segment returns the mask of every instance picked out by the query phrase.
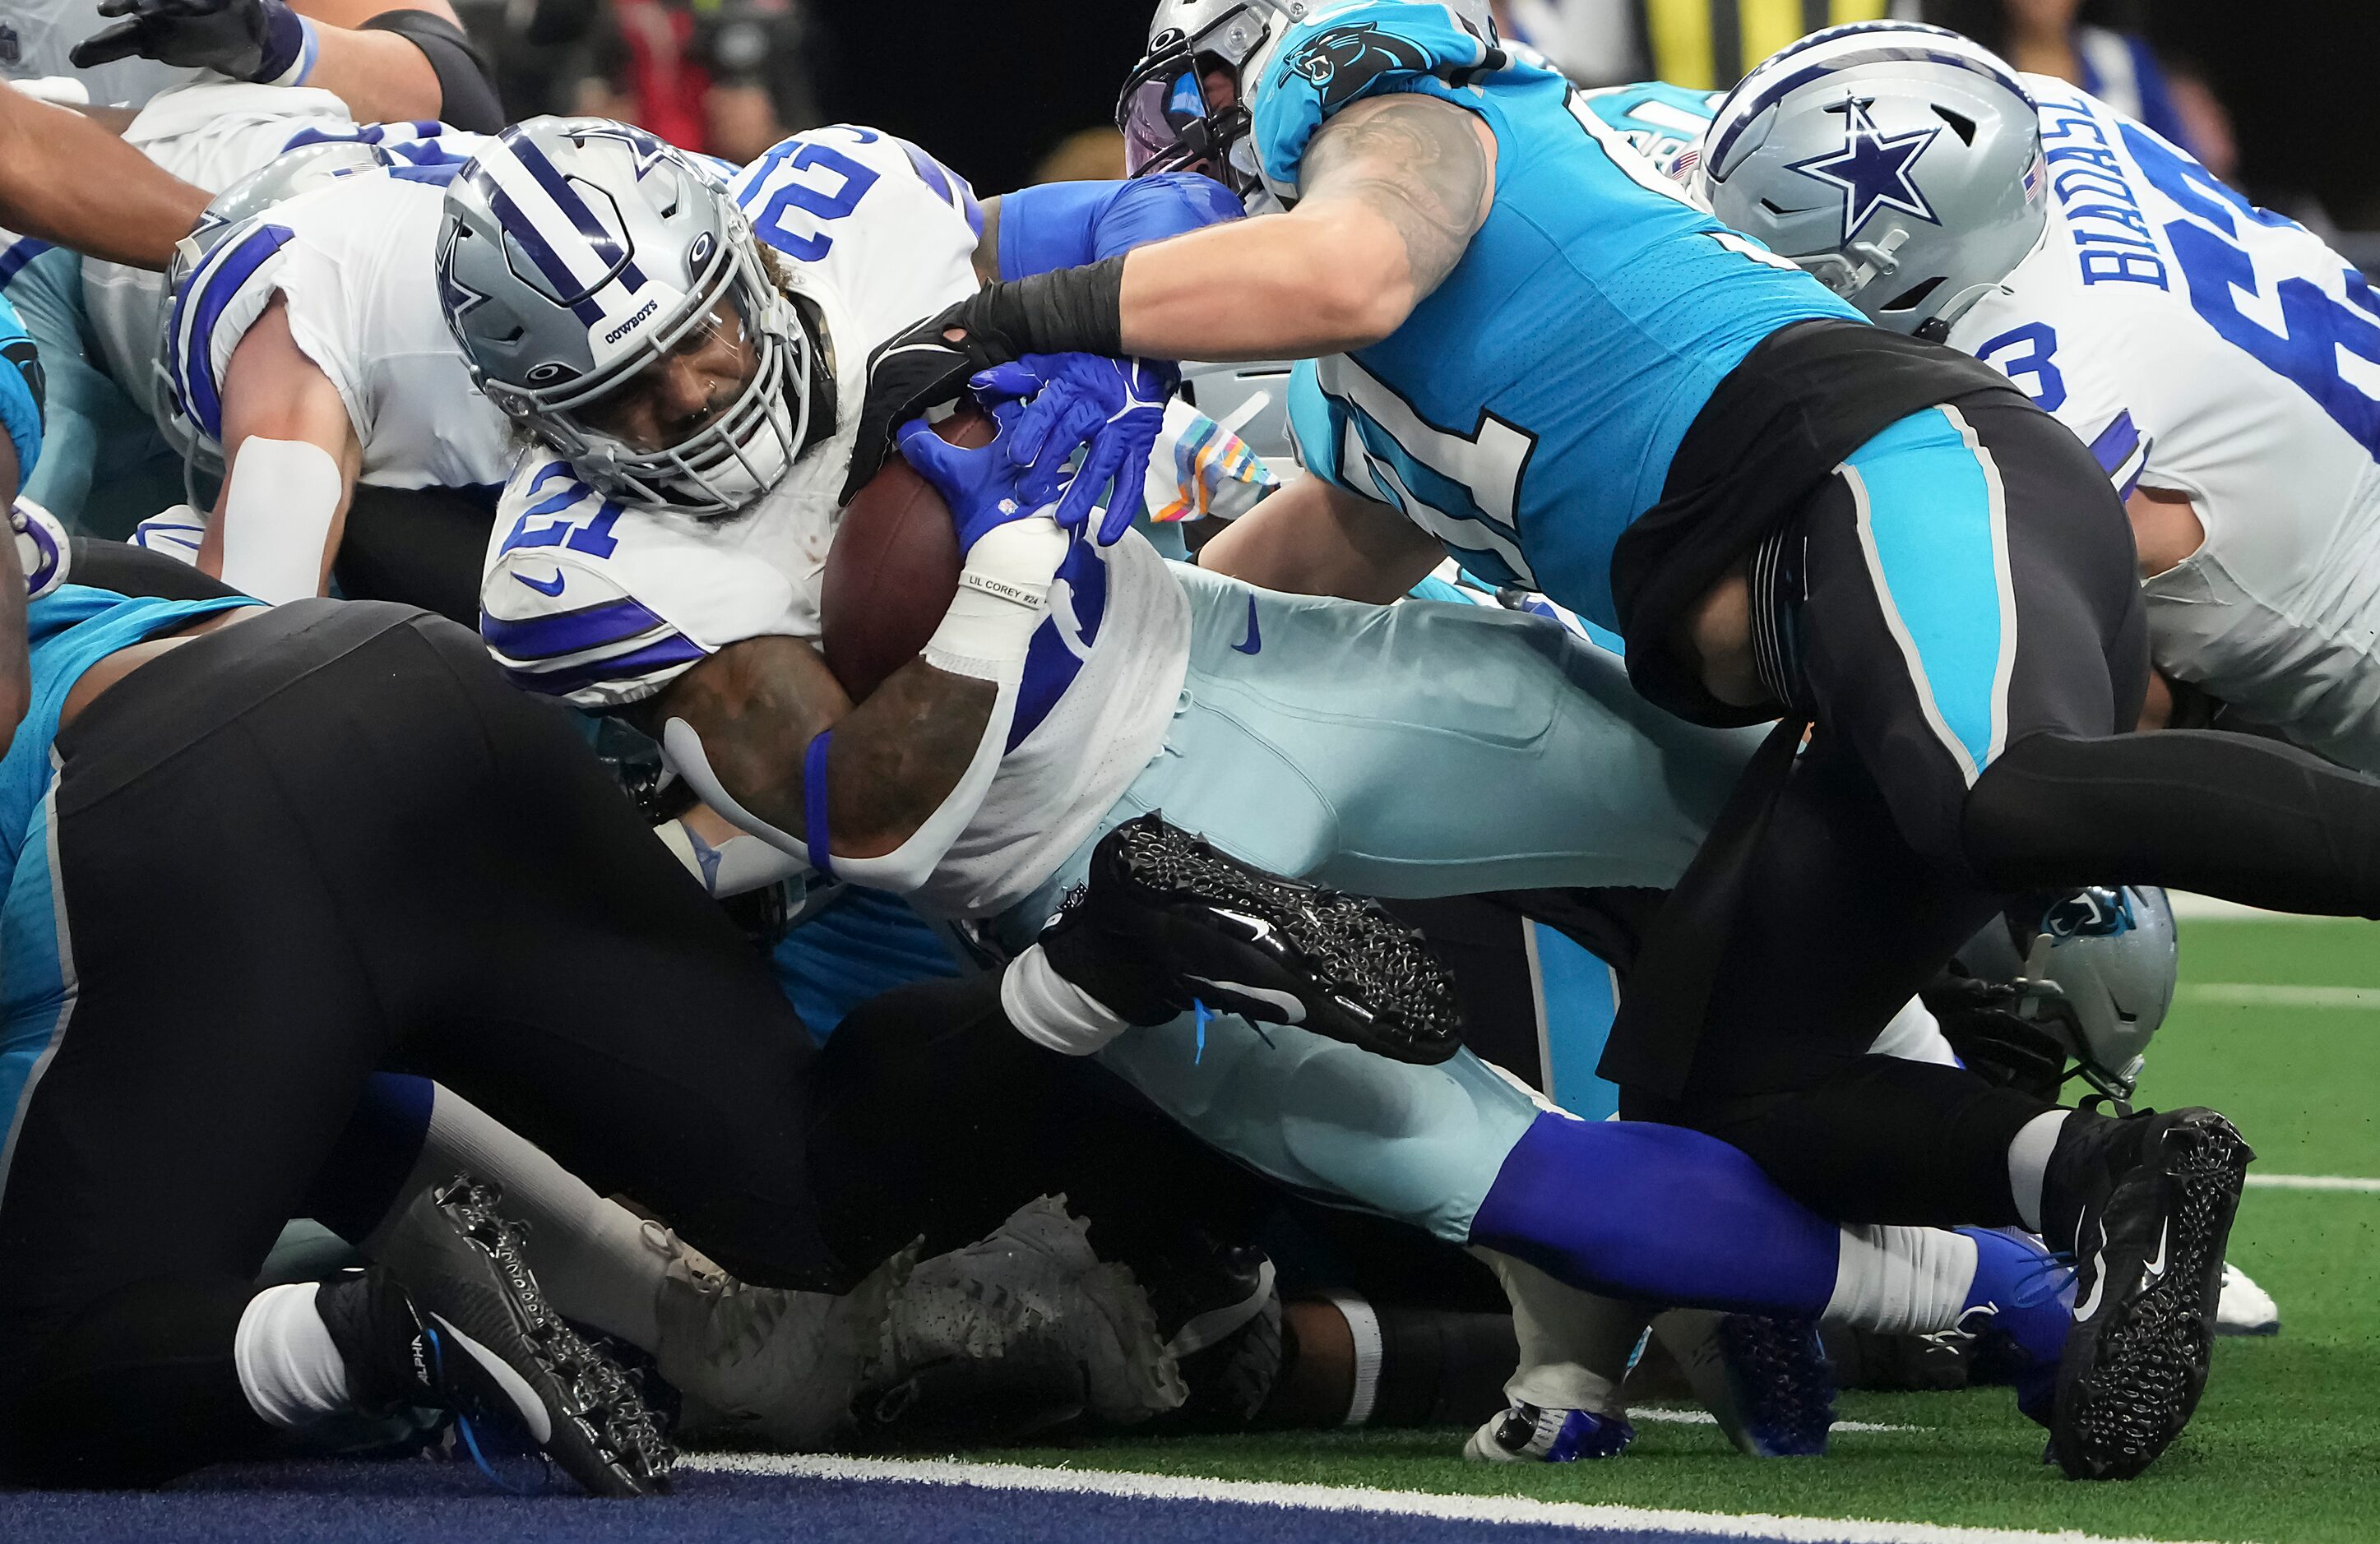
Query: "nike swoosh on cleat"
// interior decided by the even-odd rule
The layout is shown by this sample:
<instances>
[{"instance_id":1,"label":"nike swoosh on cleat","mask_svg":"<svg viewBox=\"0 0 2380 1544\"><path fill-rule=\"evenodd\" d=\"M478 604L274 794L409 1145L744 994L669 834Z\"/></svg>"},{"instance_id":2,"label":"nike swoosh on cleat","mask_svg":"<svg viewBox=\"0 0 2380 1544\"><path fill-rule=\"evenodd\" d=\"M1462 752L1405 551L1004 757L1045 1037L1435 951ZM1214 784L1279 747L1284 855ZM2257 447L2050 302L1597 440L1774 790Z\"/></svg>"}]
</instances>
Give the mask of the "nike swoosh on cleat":
<instances>
[{"instance_id":1,"label":"nike swoosh on cleat","mask_svg":"<svg viewBox=\"0 0 2380 1544\"><path fill-rule=\"evenodd\" d=\"M2072 1316L2077 1323L2087 1322L2095 1313L2103 1299L2106 1272L2105 1251L2103 1248L2095 1253L2094 1262L2094 1285L2088 1298L2076 1306Z\"/></svg>"},{"instance_id":2,"label":"nike swoosh on cleat","mask_svg":"<svg viewBox=\"0 0 2380 1544\"><path fill-rule=\"evenodd\" d=\"M1281 1012L1285 1023L1293 1026L1302 1024L1305 1019L1305 1009L1301 1000L1288 993L1228 981L1215 980L1185 972L1184 979L1212 988L1219 993L1230 994L1249 1001L1268 1004Z\"/></svg>"},{"instance_id":3,"label":"nike swoosh on cleat","mask_svg":"<svg viewBox=\"0 0 2380 1544\"><path fill-rule=\"evenodd\" d=\"M516 571L512 575L522 585L550 597L557 597L562 593L565 584L565 576L558 570L550 583L534 580Z\"/></svg>"},{"instance_id":4,"label":"nike swoosh on cleat","mask_svg":"<svg viewBox=\"0 0 2380 1544\"><path fill-rule=\"evenodd\" d=\"M1251 595L1248 599L1247 631L1245 639L1232 646L1238 652L1252 656L1258 654L1262 645L1259 633L1257 602Z\"/></svg>"},{"instance_id":5,"label":"nike swoosh on cleat","mask_svg":"<svg viewBox=\"0 0 2380 1544\"><path fill-rule=\"evenodd\" d=\"M2155 1256L2143 1265L2143 1288L2159 1281L2166 1273L2171 1218L2168 1218L2161 1228L2159 1244Z\"/></svg>"},{"instance_id":6,"label":"nike swoosh on cleat","mask_svg":"<svg viewBox=\"0 0 2380 1544\"><path fill-rule=\"evenodd\" d=\"M443 1316L433 1313L430 1316L443 1327L452 1343L461 1347L480 1366L516 1408L529 1435L541 1448L552 1439L553 1429L552 1417L541 1399L523 1376L494 1352L468 1336Z\"/></svg>"}]
</instances>

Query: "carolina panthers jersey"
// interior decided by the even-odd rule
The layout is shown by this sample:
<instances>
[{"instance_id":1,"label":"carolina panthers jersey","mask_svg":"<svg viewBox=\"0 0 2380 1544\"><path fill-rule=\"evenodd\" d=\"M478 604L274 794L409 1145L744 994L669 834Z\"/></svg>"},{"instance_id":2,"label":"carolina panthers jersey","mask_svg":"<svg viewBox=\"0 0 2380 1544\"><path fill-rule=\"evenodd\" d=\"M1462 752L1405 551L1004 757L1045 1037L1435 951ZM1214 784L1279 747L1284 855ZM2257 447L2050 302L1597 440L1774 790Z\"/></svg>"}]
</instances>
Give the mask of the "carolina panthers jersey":
<instances>
[{"instance_id":1,"label":"carolina panthers jersey","mask_svg":"<svg viewBox=\"0 0 2380 1544\"><path fill-rule=\"evenodd\" d=\"M1317 474L1402 513L1477 574L1542 591L1606 626L1616 625L1609 566L1619 537L1660 498L1677 446L1719 381L1768 334L1799 320L1858 318L1814 279L1715 221L1555 72L1512 59L1442 5L1379 0L1290 30L1250 87L1254 132L1267 185L1286 202L1297 195L1305 149L1330 116L1356 100L1394 90L1427 94L1475 112L1496 134L1498 159L1493 211L1449 276L1383 344L1320 361L1293 400L1293 420L1304 461Z\"/></svg>"},{"instance_id":2,"label":"carolina panthers jersey","mask_svg":"<svg viewBox=\"0 0 2380 1544\"><path fill-rule=\"evenodd\" d=\"M435 286L435 246L443 212L443 182L376 171L356 175L276 205L229 231L180 284L167 313L163 357L168 407L179 426L219 455L223 428L221 384L233 351L269 304L280 299L297 346L335 386L362 447L360 481L383 488L495 488L505 482L518 457L505 416L478 392L443 319Z\"/></svg>"},{"instance_id":3,"label":"carolina panthers jersey","mask_svg":"<svg viewBox=\"0 0 2380 1544\"><path fill-rule=\"evenodd\" d=\"M212 81L167 91L152 100L127 129L125 139L169 173L211 193L219 192L291 149L325 139L358 139L380 145L400 163L433 175L437 169L457 167L474 152L478 138L434 122L358 125L339 98L320 90ZM157 364L164 279L159 273L86 258L82 266L86 305L107 371L152 414L158 406Z\"/></svg>"},{"instance_id":4,"label":"carolina panthers jersey","mask_svg":"<svg viewBox=\"0 0 2380 1544\"><path fill-rule=\"evenodd\" d=\"M2380 773L2380 298L2350 263L2294 222L2255 208L2168 141L2062 80L2027 77L2039 103L2052 199L2043 244L1953 328L1950 342L2001 369L2091 446L2121 490L2140 485L2188 494L2207 532L2200 552L2146 584L2153 655L2160 668L2333 759Z\"/></svg>"},{"instance_id":5,"label":"carolina panthers jersey","mask_svg":"<svg viewBox=\"0 0 2380 1544\"><path fill-rule=\"evenodd\" d=\"M482 637L513 682L598 712L647 699L718 648L753 636L820 637L821 574L839 515L872 351L912 324L973 292L981 216L967 185L912 145L871 130L838 125L789 138L729 184L793 290L819 307L834 372L834 430L750 507L726 519L699 520L662 509L625 507L594 491L563 460L533 455L521 464L501 502L482 590ZM1057 574L1050 614L1032 640L1008 753L982 806L917 901L941 916L990 916L1025 897L1078 844L1161 745L1186 666L1189 609L1162 560L1136 535L1105 551L1078 542Z\"/></svg>"}]
</instances>

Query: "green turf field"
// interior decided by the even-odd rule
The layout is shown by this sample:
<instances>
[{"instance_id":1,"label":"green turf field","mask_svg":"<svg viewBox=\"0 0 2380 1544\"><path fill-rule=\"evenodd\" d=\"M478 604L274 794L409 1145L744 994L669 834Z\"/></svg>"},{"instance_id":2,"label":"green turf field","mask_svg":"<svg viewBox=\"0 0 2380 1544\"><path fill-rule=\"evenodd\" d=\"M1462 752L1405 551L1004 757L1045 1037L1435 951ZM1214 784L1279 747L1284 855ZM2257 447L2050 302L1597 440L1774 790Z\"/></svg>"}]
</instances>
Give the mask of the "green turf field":
<instances>
[{"instance_id":1,"label":"green turf field","mask_svg":"<svg viewBox=\"0 0 2380 1544\"><path fill-rule=\"evenodd\" d=\"M2147 1477L2126 1485L2074 1485L2037 1464L2042 1440L2002 1389L1930 1395L1845 1394L1843 1418L1916 1429L1839 1433L1827 1459L1758 1462L1736 1456L1713 1427L1648 1422L1629 1455L1612 1464L1489 1468L1459 1460L1460 1432L1288 1436L1116 1443L980 1456L1238 1479L1290 1480L1689 1509L1992 1526L2179 1539L2262 1540L2266 1544L2364 1544L2380 1539L2380 1193L2252 1188L2243 1205L2231 1255L2280 1301L2284 1329L2279 1339L2224 1342L2196 1424ZM2155 1045L2141 1097L2149 1104L2208 1104L2230 1113L2260 1152L2255 1174L2380 1176L2380 990L2359 1002L2341 992L2324 1007L2249 1005L2204 989L2224 984L2380 988L2380 927L2350 923L2220 922L2184 923L2183 998Z\"/></svg>"}]
</instances>

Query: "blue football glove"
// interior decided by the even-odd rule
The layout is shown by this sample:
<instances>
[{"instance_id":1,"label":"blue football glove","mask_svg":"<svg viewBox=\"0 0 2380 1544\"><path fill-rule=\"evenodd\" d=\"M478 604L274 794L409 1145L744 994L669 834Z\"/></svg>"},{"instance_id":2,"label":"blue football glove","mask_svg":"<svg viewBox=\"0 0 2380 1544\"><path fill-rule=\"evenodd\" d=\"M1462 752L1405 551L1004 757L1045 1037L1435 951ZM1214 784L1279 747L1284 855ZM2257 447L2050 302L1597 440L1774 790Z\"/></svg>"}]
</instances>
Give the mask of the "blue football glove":
<instances>
[{"instance_id":1,"label":"blue football glove","mask_svg":"<svg viewBox=\"0 0 2380 1544\"><path fill-rule=\"evenodd\" d=\"M979 373L969 384L988 403L1030 398L1014 427L1020 448L1029 448L1037 467L1053 467L1080 444L1088 451L1062 496L1054 515L1062 528L1080 528L1105 496L1107 512L1094 537L1099 546L1113 545L1141 512L1150 452L1162 428L1165 406L1179 381L1178 370L1170 363L1068 354L1029 356Z\"/></svg>"},{"instance_id":2,"label":"blue football glove","mask_svg":"<svg viewBox=\"0 0 2380 1544\"><path fill-rule=\"evenodd\" d=\"M899 430L896 442L903 456L940 494L950 510L964 556L990 529L1040 513L1049 497L1034 498L1024 485L1030 481L1048 481L1046 474L1037 479L1034 463L1016 458L1017 444L1011 430L1021 411L1013 404L999 404L991 410L1002 429L989 444L969 450L946 441L922 418L911 420Z\"/></svg>"}]
</instances>

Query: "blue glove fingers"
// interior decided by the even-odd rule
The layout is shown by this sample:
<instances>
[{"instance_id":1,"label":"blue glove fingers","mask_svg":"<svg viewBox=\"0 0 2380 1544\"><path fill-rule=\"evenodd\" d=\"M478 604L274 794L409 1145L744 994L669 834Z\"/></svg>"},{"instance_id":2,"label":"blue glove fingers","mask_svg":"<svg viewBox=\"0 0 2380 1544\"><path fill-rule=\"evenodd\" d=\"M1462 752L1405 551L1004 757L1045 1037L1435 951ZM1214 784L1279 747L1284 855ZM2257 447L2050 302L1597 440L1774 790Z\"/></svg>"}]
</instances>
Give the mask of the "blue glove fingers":
<instances>
[{"instance_id":1,"label":"blue glove fingers","mask_svg":"<svg viewBox=\"0 0 2380 1544\"><path fill-rule=\"evenodd\" d=\"M943 496L946 502L955 503L967 479L960 459L968 453L942 440L924 418L916 419L902 427L895 439L903 457Z\"/></svg>"},{"instance_id":2,"label":"blue glove fingers","mask_svg":"<svg viewBox=\"0 0 2380 1544\"><path fill-rule=\"evenodd\" d=\"M1066 487L1054 516L1062 528L1075 529L1085 525L1115 473L1121 453L1111 427L1094 440L1082 465Z\"/></svg>"},{"instance_id":3,"label":"blue glove fingers","mask_svg":"<svg viewBox=\"0 0 2380 1544\"><path fill-rule=\"evenodd\" d=\"M1048 383L1048 378L1022 359L999 365L979 372L970 378L969 386L978 398L987 402L1000 398L1030 398Z\"/></svg>"},{"instance_id":4,"label":"blue glove fingers","mask_svg":"<svg viewBox=\"0 0 2380 1544\"><path fill-rule=\"evenodd\" d=\"M1146 504L1146 481L1156 436L1135 422L1132 438L1122 449L1120 468L1106 516L1097 537L1098 546L1111 546L1122 538Z\"/></svg>"}]
</instances>

